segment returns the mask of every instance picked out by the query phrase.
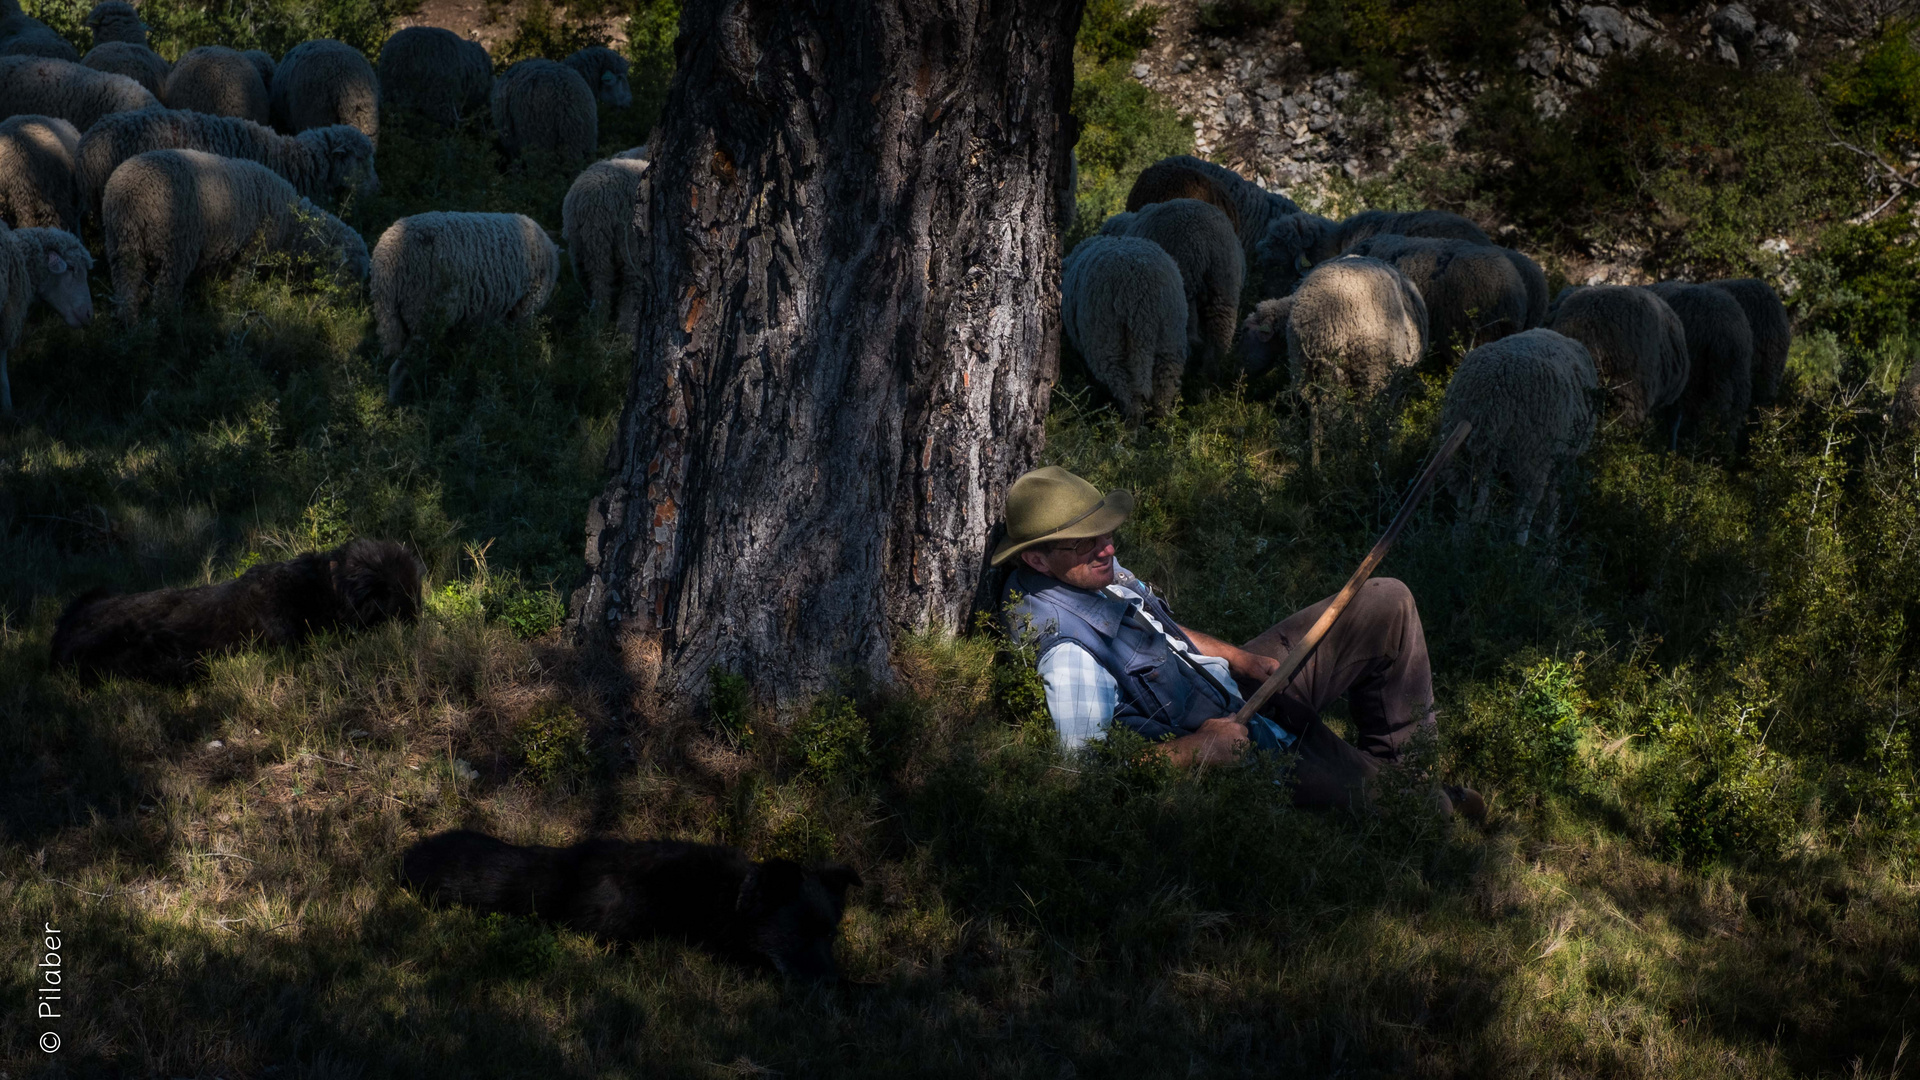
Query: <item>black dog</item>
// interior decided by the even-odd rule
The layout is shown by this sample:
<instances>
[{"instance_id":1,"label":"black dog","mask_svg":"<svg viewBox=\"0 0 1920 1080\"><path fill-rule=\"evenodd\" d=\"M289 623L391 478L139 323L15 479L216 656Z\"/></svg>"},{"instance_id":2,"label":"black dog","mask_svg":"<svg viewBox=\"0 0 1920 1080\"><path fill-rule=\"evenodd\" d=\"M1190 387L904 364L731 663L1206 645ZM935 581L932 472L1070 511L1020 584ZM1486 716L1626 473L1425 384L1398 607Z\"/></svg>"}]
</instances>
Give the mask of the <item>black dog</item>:
<instances>
[{"instance_id":1,"label":"black dog","mask_svg":"<svg viewBox=\"0 0 1920 1080\"><path fill-rule=\"evenodd\" d=\"M613 942L629 942L651 936L680 936L728 960L806 980L837 980L831 945L844 911L846 890L861 883L858 873L843 864L810 871L785 858L754 863L736 848L669 841L639 842L592 840L564 848L515 846L477 832L462 830L433 835L410 848L403 857L402 878L428 899L467 905L483 911L538 916Z\"/></svg>"},{"instance_id":2,"label":"black dog","mask_svg":"<svg viewBox=\"0 0 1920 1080\"><path fill-rule=\"evenodd\" d=\"M308 553L288 561L255 566L233 581L207 586L118 595L97 589L75 600L59 618L52 641L52 663L99 675L116 674L175 684L187 682L199 672L201 658L253 646L284 647L297 645L315 631L371 627L394 617L410 621L420 613L423 565L403 543L359 538L329 551Z\"/></svg>"}]
</instances>

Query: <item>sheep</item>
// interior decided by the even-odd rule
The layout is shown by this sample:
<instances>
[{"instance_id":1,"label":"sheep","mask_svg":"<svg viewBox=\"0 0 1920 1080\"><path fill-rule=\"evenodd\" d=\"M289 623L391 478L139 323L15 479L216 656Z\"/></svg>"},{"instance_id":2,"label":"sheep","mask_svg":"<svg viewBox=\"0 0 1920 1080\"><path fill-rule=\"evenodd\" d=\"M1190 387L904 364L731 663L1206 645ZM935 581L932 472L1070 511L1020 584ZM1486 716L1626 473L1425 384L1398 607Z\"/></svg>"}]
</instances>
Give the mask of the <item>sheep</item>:
<instances>
[{"instance_id":1,"label":"sheep","mask_svg":"<svg viewBox=\"0 0 1920 1080\"><path fill-rule=\"evenodd\" d=\"M1275 216L1254 246L1254 256L1266 291L1279 296L1291 291L1312 267L1343 254L1362 241L1382 235L1464 240L1483 245L1492 243L1481 228L1463 216L1443 211L1420 211L1406 212L1364 211L1339 222L1305 212Z\"/></svg>"},{"instance_id":2,"label":"sheep","mask_svg":"<svg viewBox=\"0 0 1920 1080\"><path fill-rule=\"evenodd\" d=\"M1751 401L1753 336L1744 310L1729 292L1715 287L1679 282L1663 282L1648 287L1671 307L1683 327L1689 355L1689 377L1681 396L1669 446L1676 446L1682 433L1700 433L1705 426L1719 426L1727 434L1737 436Z\"/></svg>"},{"instance_id":3,"label":"sheep","mask_svg":"<svg viewBox=\"0 0 1920 1080\"><path fill-rule=\"evenodd\" d=\"M93 261L79 239L69 232L48 228L26 228L11 230L0 223L0 415L12 416L13 408L8 370L8 353L21 339L27 314L36 297L54 309L70 327L80 327L92 319L93 311L87 276Z\"/></svg>"},{"instance_id":4,"label":"sheep","mask_svg":"<svg viewBox=\"0 0 1920 1080\"><path fill-rule=\"evenodd\" d=\"M598 143L598 116L592 89L576 70L552 61L535 59L517 63L496 79L490 97L492 117L502 146L510 156L529 150L545 151L570 162L591 158Z\"/></svg>"},{"instance_id":5,"label":"sheep","mask_svg":"<svg viewBox=\"0 0 1920 1080\"><path fill-rule=\"evenodd\" d=\"M271 92L277 65L270 55L259 49L242 50L241 55L253 64L261 79L263 85L268 89L271 101Z\"/></svg>"},{"instance_id":6,"label":"sheep","mask_svg":"<svg viewBox=\"0 0 1920 1080\"><path fill-rule=\"evenodd\" d=\"M168 109L189 110L218 116L237 117L264 125L270 121L269 94L254 65L237 51L219 46L202 46L190 50L177 61L167 79L161 98Z\"/></svg>"},{"instance_id":7,"label":"sheep","mask_svg":"<svg viewBox=\"0 0 1920 1080\"><path fill-rule=\"evenodd\" d=\"M139 16L133 5L125 0L103 0L93 6L85 21L92 32L94 47L107 43L126 43L144 48L149 47L148 28Z\"/></svg>"},{"instance_id":8,"label":"sheep","mask_svg":"<svg viewBox=\"0 0 1920 1080\"><path fill-rule=\"evenodd\" d=\"M191 149L261 163L291 183L300 196L318 201L353 190L370 195L378 186L373 147L363 132L349 125L333 125L286 136L248 120L181 110L156 109L106 116L81 138L77 154L79 179L87 208L97 213L109 178L122 162L138 154L157 149Z\"/></svg>"},{"instance_id":9,"label":"sheep","mask_svg":"<svg viewBox=\"0 0 1920 1080\"><path fill-rule=\"evenodd\" d=\"M123 75L132 79L157 97L162 93L170 66L149 47L122 42L108 42L96 46L83 57L81 63L95 70Z\"/></svg>"},{"instance_id":10,"label":"sheep","mask_svg":"<svg viewBox=\"0 0 1920 1080\"><path fill-rule=\"evenodd\" d=\"M1209 203L1222 211L1233 225L1237 236L1242 235L1239 209L1227 186L1210 172L1203 172L1189 164L1190 159L1183 156L1164 159L1150 166L1137 177L1128 194L1125 208L1129 212L1136 212L1148 205L1180 198L1189 198Z\"/></svg>"},{"instance_id":11,"label":"sheep","mask_svg":"<svg viewBox=\"0 0 1920 1080\"><path fill-rule=\"evenodd\" d=\"M77 61L80 55L74 46L44 23L25 14L17 0L0 0L0 56L37 56L66 61Z\"/></svg>"},{"instance_id":12,"label":"sheep","mask_svg":"<svg viewBox=\"0 0 1920 1080\"><path fill-rule=\"evenodd\" d=\"M334 39L314 39L296 46L281 59L271 81L270 99L273 124L285 134L343 123L356 126L378 147L380 88L375 72L362 53Z\"/></svg>"},{"instance_id":13,"label":"sheep","mask_svg":"<svg viewBox=\"0 0 1920 1080\"><path fill-rule=\"evenodd\" d=\"M1783 379L1792 339L1792 328L1786 311L1777 294L1765 281L1751 278L1717 280L1707 283L1730 294L1746 313L1753 342L1751 385L1751 405L1767 405L1775 402Z\"/></svg>"},{"instance_id":14,"label":"sheep","mask_svg":"<svg viewBox=\"0 0 1920 1080\"><path fill-rule=\"evenodd\" d=\"M1598 376L1610 396L1612 410L1623 424L1636 427L1678 401L1688 382L1690 363L1685 332L1679 319L1661 297L1644 288L1628 286L1595 286L1566 288L1555 298L1547 327L1586 346L1595 363Z\"/></svg>"},{"instance_id":15,"label":"sheep","mask_svg":"<svg viewBox=\"0 0 1920 1080\"><path fill-rule=\"evenodd\" d=\"M1188 312L1189 355L1224 359L1232 347L1245 271L1244 255L1227 215L1209 204L1192 198L1149 204L1137 212L1113 215L1103 223L1101 234L1131 236L1153 241L1167 251L1181 271Z\"/></svg>"},{"instance_id":16,"label":"sheep","mask_svg":"<svg viewBox=\"0 0 1920 1080\"><path fill-rule=\"evenodd\" d=\"M1500 247L1502 251L1513 265L1525 287L1527 300L1526 313L1520 329L1530 329L1541 326L1545 320L1549 300L1548 285L1544 272L1537 262L1515 249Z\"/></svg>"},{"instance_id":17,"label":"sheep","mask_svg":"<svg viewBox=\"0 0 1920 1080\"><path fill-rule=\"evenodd\" d=\"M1062 321L1069 340L1085 360L1092 377L1109 391L1127 421L1136 423L1145 413L1164 414L1176 401L1186 360L1187 305L1179 267L1160 245L1137 237L1101 235L1081 242L1062 264Z\"/></svg>"},{"instance_id":18,"label":"sheep","mask_svg":"<svg viewBox=\"0 0 1920 1080\"><path fill-rule=\"evenodd\" d=\"M562 207L563 233L574 274L590 295L590 309L602 309L624 293L621 248L625 235L632 229L636 197L647 164L644 160L616 159L595 163L580 174L569 188Z\"/></svg>"},{"instance_id":19,"label":"sheep","mask_svg":"<svg viewBox=\"0 0 1920 1080\"><path fill-rule=\"evenodd\" d=\"M312 256L336 263L338 271L363 282L369 270L366 243L343 222L303 199L289 182L258 162L226 158L198 150L166 149L137 154L115 169L104 190L102 215L105 248L113 280L117 315L124 324L133 324L147 300L173 307L181 301L188 278L200 271L218 269L238 259L258 242L268 250Z\"/></svg>"},{"instance_id":20,"label":"sheep","mask_svg":"<svg viewBox=\"0 0 1920 1080\"><path fill-rule=\"evenodd\" d=\"M159 106L159 100L132 78L89 68L78 63L36 56L0 56L0 119L14 115L32 114L63 118L83 133L103 115Z\"/></svg>"},{"instance_id":21,"label":"sheep","mask_svg":"<svg viewBox=\"0 0 1920 1080\"><path fill-rule=\"evenodd\" d=\"M75 166L79 137L78 129L63 119L23 114L0 122L0 218L17 227L43 227L77 231L83 203Z\"/></svg>"},{"instance_id":22,"label":"sheep","mask_svg":"<svg viewBox=\"0 0 1920 1080\"><path fill-rule=\"evenodd\" d=\"M389 401L396 400L405 372L405 350L410 344L454 325L481 323L502 319L515 323L543 310L554 290L559 270L558 249L540 226L525 215L455 212L429 212L398 220L380 236L373 253L371 299L384 357L393 359L389 374Z\"/></svg>"},{"instance_id":23,"label":"sheep","mask_svg":"<svg viewBox=\"0 0 1920 1080\"><path fill-rule=\"evenodd\" d=\"M1240 350L1244 370L1251 376L1258 376L1268 371L1284 352L1286 326L1294 298L1293 294L1259 301L1241 325Z\"/></svg>"},{"instance_id":24,"label":"sheep","mask_svg":"<svg viewBox=\"0 0 1920 1080\"><path fill-rule=\"evenodd\" d=\"M1374 257L1394 265L1420 292L1428 308L1430 349L1443 353L1462 343L1467 347L1520 331L1529 313L1530 299L1528 287L1505 249L1461 240L1381 235L1353 245L1346 253Z\"/></svg>"},{"instance_id":25,"label":"sheep","mask_svg":"<svg viewBox=\"0 0 1920 1080\"><path fill-rule=\"evenodd\" d=\"M644 162L648 160L648 147L643 144L614 154L610 160L635 160Z\"/></svg>"},{"instance_id":26,"label":"sheep","mask_svg":"<svg viewBox=\"0 0 1920 1080\"><path fill-rule=\"evenodd\" d=\"M295 648L316 632L366 629L393 620L411 622L419 615L424 564L403 543L358 538L331 550L306 553L286 561L255 566L233 580L191 588L170 588L121 596L94 589L73 601L57 620L51 644L52 666L77 669L83 677L121 676L183 685L202 673L206 659L252 647Z\"/></svg>"},{"instance_id":27,"label":"sheep","mask_svg":"<svg viewBox=\"0 0 1920 1080\"><path fill-rule=\"evenodd\" d=\"M413 110L432 122L452 128L463 118L485 108L493 81L491 57L483 46L440 27L415 26L402 29L389 37L380 50L378 70L385 105Z\"/></svg>"},{"instance_id":28,"label":"sheep","mask_svg":"<svg viewBox=\"0 0 1920 1080\"><path fill-rule=\"evenodd\" d=\"M1274 217L1299 213L1299 207L1283 194L1271 192L1243 178L1235 171L1189 155L1181 155L1163 159L1147 171L1183 169L1214 181L1234 207L1234 212L1229 215L1242 242L1245 256L1251 260L1256 244ZM1155 180L1142 195L1143 199L1162 181ZM1180 182L1177 177L1168 177L1164 183L1171 184ZM1130 191L1128 210L1134 209L1133 196ZM1212 201L1203 196L1201 201Z\"/></svg>"},{"instance_id":29,"label":"sheep","mask_svg":"<svg viewBox=\"0 0 1920 1080\"><path fill-rule=\"evenodd\" d=\"M630 65L627 59L611 49L599 46L592 46L574 52L561 62L578 73L594 91L597 100L614 108L626 108L632 105L633 100L628 76Z\"/></svg>"},{"instance_id":30,"label":"sheep","mask_svg":"<svg viewBox=\"0 0 1920 1080\"><path fill-rule=\"evenodd\" d=\"M1442 479L1468 521L1484 522L1495 478L1503 474L1512 480L1516 497L1514 523L1516 544L1524 545L1544 499L1544 532L1550 539L1557 530L1559 481L1566 469L1589 445L1596 425L1595 404L1599 382L1593 359L1584 345L1552 330L1536 327L1475 348L1464 357L1445 391L1439 431L1450 432L1463 420L1474 425L1457 457L1449 464Z\"/></svg>"},{"instance_id":31,"label":"sheep","mask_svg":"<svg viewBox=\"0 0 1920 1080\"><path fill-rule=\"evenodd\" d=\"M1319 466L1323 407L1329 391L1348 393L1359 399L1369 399L1422 359L1427 345L1428 315L1422 296L1395 267L1385 262L1362 256L1343 256L1316 267L1291 296L1284 322L1291 384L1307 403L1311 414L1311 465Z\"/></svg>"}]
</instances>

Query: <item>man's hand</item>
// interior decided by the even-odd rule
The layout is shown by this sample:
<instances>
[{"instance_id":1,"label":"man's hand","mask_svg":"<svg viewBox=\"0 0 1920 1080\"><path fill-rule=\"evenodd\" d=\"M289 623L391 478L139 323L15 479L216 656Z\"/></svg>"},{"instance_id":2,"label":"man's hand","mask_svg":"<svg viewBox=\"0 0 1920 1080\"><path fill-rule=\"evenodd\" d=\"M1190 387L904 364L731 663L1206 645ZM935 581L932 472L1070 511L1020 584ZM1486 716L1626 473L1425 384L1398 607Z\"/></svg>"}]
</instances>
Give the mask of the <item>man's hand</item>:
<instances>
[{"instance_id":1,"label":"man's hand","mask_svg":"<svg viewBox=\"0 0 1920 1080\"><path fill-rule=\"evenodd\" d=\"M1248 727L1229 716L1206 719L1194 733L1159 744L1159 750L1178 765L1228 763L1244 753L1250 742Z\"/></svg>"},{"instance_id":2,"label":"man's hand","mask_svg":"<svg viewBox=\"0 0 1920 1080\"><path fill-rule=\"evenodd\" d=\"M1227 658L1231 673L1238 679L1242 679L1257 683L1263 683L1280 665L1280 661L1272 657L1254 653L1238 648L1233 648Z\"/></svg>"}]
</instances>

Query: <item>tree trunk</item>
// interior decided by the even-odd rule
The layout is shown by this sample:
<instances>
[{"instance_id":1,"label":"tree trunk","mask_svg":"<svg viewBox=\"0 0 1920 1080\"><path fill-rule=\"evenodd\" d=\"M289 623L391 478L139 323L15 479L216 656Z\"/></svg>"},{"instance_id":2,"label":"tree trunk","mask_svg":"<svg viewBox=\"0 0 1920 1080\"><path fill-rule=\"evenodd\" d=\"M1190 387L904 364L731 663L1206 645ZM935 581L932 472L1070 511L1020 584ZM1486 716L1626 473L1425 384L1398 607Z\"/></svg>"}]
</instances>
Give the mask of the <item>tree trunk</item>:
<instances>
[{"instance_id":1,"label":"tree trunk","mask_svg":"<svg viewBox=\"0 0 1920 1080\"><path fill-rule=\"evenodd\" d=\"M850 674L888 680L892 647L907 631L962 628L982 582L987 544L1012 479L1035 463L1058 358L1059 199L1069 168L1072 47L1084 0L734 0L685 6L674 78L635 213L637 356L604 493L588 508L588 580L572 599L575 629L614 646L637 684L678 705L703 698L711 666L746 674L762 698L789 704Z\"/></svg>"}]
</instances>

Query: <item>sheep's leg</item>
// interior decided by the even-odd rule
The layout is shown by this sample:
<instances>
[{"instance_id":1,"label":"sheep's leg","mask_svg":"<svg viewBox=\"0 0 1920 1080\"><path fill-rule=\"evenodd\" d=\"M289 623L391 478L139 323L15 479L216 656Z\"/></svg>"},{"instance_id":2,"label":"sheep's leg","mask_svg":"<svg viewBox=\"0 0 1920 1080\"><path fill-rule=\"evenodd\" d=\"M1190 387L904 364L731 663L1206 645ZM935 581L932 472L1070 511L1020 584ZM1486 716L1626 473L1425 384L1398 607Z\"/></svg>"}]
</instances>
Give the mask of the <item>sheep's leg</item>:
<instances>
[{"instance_id":1,"label":"sheep's leg","mask_svg":"<svg viewBox=\"0 0 1920 1080\"><path fill-rule=\"evenodd\" d=\"M1554 539L1558 532L1558 509L1560 498L1559 483L1549 483L1544 498L1543 510L1546 516L1542 526L1543 536L1549 541Z\"/></svg>"},{"instance_id":2,"label":"sheep's leg","mask_svg":"<svg viewBox=\"0 0 1920 1080\"><path fill-rule=\"evenodd\" d=\"M1310 468L1316 471L1320 468L1323 431L1323 403L1311 400L1308 404L1309 418L1309 450Z\"/></svg>"},{"instance_id":3,"label":"sheep's leg","mask_svg":"<svg viewBox=\"0 0 1920 1080\"><path fill-rule=\"evenodd\" d=\"M1148 357L1148 374L1151 381L1152 409L1155 416L1164 415L1170 411L1179 398L1181 377L1184 369L1184 357L1176 353Z\"/></svg>"},{"instance_id":4,"label":"sheep's leg","mask_svg":"<svg viewBox=\"0 0 1920 1080\"><path fill-rule=\"evenodd\" d=\"M145 299L146 283L144 260L130 247L108 252L115 297L116 317L125 326L131 327L137 320L139 311Z\"/></svg>"},{"instance_id":5,"label":"sheep's leg","mask_svg":"<svg viewBox=\"0 0 1920 1080\"><path fill-rule=\"evenodd\" d=\"M406 363L404 353L393 360L388 373L389 390L387 399L390 406L397 404L402 386L406 375Z\"/></svg>"},{"instance_id":6,"label":"sheep's leg","mask_svg":"<svg viewBox=\"0 0 1920 1080\"><path fill-rule=\"evenodd\" d=\"M1551 485L1552 471L1547 468L1539 468L1525 478L1515 515L1516 543L1520 546L1525 546L1529 537L1531 525L1538 508Z\"/></svg>"},{"instance_id":7,"label":"sheep's leg","mask_svg":"<svg viewBox=\"0 0 1920 1080\"><path fill-rule=\"evenodd\" d=\"M1474 490L1473 505L1468 519L1475 525L1484 523L1487 516L1493 484L1493 474L1490 470L1476 472L1471 481Z\"/></svg>"}]
</instances>

